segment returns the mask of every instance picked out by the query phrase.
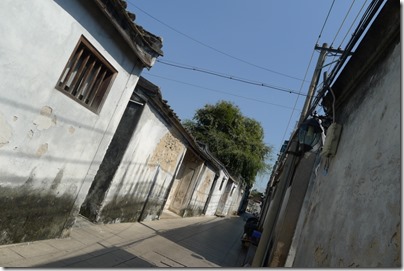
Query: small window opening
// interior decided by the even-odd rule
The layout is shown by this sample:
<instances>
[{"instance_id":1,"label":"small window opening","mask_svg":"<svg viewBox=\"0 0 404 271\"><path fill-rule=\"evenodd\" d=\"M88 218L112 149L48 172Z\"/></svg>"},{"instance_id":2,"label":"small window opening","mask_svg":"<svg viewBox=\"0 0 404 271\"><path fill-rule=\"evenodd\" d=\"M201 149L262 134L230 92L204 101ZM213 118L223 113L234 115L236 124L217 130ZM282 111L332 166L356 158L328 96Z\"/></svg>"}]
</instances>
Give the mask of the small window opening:
<instances>
[{"instance_id":1,"label":"small window opening","mask_svg":"<svg viewBox=\"0 0 404 271\"><path fill-rule=\"evenodd\" d=\"M233 187L231 191L230 196L232 196L235 189L235 187Z\"/></svg>"},{"instance_id":2,"label":"small window opening","mask_svg":"<svg viewBox=\"0 0 404 271\"><path fill-rule=\"evenodd\" d=\"M221 184L219 188L219 190L220 192L222 188L225 180L223 179L222 178Z\"/></svg>"},{"instance_id":3,"label":"small window opening","mask_svg":"<svg viewBox=\"0 0 404 271\"><path fill-rule=\"evenodd\" d=\"M60 77L58 82L56 88L68 96L94 112L98 113L108 93L111 84L117 73L117 71L82 35L79 41Z\"/></svg>"}]
</instances>

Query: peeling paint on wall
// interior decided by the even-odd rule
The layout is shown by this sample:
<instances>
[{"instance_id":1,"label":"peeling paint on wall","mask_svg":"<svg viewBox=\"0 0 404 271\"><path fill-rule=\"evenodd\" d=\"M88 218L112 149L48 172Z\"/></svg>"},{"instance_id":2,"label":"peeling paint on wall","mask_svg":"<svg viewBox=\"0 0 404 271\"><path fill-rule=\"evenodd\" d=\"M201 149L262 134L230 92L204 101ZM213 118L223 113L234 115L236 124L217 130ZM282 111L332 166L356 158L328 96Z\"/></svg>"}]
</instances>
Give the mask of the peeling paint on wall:
<instances>
[{"instance_id":1,"label":"peeling paint on wall","mask_svg":"<svg viewBox=\"0 0 404 271\"><path fill-rule=\"evenodd\" d=\"M33 122L37 127L38 130L46 130L56 125L56 117L53 113L52 114L53 110L52 108L48 106L45 106L41 109L39 117L38 115Z\"/></svg>"},{"instance_id":2,"label":"peeling paint on wall","mask_svg":"<svg viewBox=\"0 0 404 271\"><path fill-rule=\"evenodd\" d=\"M161 168L166 171L171 172L171 169L175 168L178 158L181 154L183 150L183 145L178 139L168 132L162 138L154 150L151 158L149 164L153 165L160 164Z\"/></svg>"},{"instance_id":3,"label":"peeling paint on wall","mask_svg":"<svg viewBox=\"0 0 404 271\"><path fill-rule=\"evenodd\" d=\"M7 123L3 115L1 113L0 115L0 148L5 145L8 144L12 136L12 130L11 126Z\"/></svg>"}]
</instances>

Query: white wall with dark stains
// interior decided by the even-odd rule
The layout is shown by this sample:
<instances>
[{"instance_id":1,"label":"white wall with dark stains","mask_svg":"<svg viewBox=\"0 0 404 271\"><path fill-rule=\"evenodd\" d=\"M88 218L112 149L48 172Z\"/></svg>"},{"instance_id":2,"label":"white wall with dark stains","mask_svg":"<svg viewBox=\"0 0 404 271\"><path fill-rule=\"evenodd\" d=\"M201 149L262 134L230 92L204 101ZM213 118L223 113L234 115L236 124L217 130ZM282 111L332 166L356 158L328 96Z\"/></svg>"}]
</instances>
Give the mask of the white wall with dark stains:
<instances>
[{"instance_id":1,"label":"white wall with dark stains","mask_svg":"<svg viewBox=\"0 0 404 271\"><path fill-rule=\"evenodd\" d=\"M337 113L343 128L336 156L331 160L328 172L324 174L324 160L320 165L317 176L307 194L307 202L302 211L292 248L293 253L289 255L289 266L298 267L397 267L401 266L401 141L400 111L401 107L400 70L401 61L400 44L397 44L392 52L384 62L378 63L378 67L359 85L359 89Z\"/></svg>"},{"instance_id":2,"label":"white wall with dark stains","mask_svg":"<svg viewBox=\"0 0 404 271\"><path fill-rule=\"evenodd\" d=\"M82 1L55 1L47 0L39 1L5 0L0 2L0 71L1 75L0 106L0 182L1 214L10 215L9 220L0 225L0 243L12 243L60 236L63 228L67 228L71 225L74 212L84 199L94 176L113 135L140 74L141 69L133 54L95 5L89 2L82 6ZM81 35L85 36L92 44L118 71L107 98L99 114L93 113L54 88Z\"/></svg>"},{"instance_id":3,"label":"white wall with dark stains","mask_svg":"<svg viewBox=\"0 0 404 271\"><path fill-rule=\"evenodd\" d=\"M164 201L173 178L174 173L179 163L186 148L175 130L159 115L157 111L146 103L134 133L127 148L122 161L113 179L103 204L100 215L99 221L108 222L118 222L156 219L164 206Z\"/></svg>"}]
</instances>

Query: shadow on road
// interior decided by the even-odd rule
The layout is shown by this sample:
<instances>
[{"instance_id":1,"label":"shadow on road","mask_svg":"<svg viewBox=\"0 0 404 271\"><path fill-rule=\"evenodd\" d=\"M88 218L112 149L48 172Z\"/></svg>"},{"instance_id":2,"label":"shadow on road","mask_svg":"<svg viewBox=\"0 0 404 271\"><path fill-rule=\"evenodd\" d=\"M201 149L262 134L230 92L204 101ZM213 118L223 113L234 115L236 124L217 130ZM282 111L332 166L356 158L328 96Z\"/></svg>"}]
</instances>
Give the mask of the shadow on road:
<instances>
[{"instance_id":1,"label":"shadow on road","mask_svg":"<svg viewBox=\"0 0 404 271\"><path fill-rule=\"evenodd\" d=\"M34 266L36 268L52 268L56 267L79 268L107 268L111 267L116 268L143 267L156 267L156 266L144 260L132 253L126 251L117 247L111 247L91 252L86 254L80 255L46 264Z\"/></svg>"},{"instance_id":2,"label":"shadow on road","mask_svg":"<svg viewBox=\"0 0 404 271\"><path fill-rule=\"evenodd\" d=\"M160 247L154 244L154 237L158 236L176 244L184 249L184 259L190 256L196 259L208 261L222 267L240 267L244 266L247 254L246 249L242 247L241 241L245 220L245 215L238 217L217 217L190 225L178 228L168 230L164 230L158 227L169 227L163 220L153 226L153 222L145 224L140 222L143 226L153 230L155 234L150 234L150 230L147 237L135 240L122 246L107 247L90 252L83 251L83 254L75 255L65 259L35 266L36 268L40 267L49 268L59 267L78 268L101 268L160 267L164 266L171 267L185 267L180 255L178 259L175 259L170 256L175 246L171 247L167 247L167 243L159 241ZM143 254L138 252L143 250ZM158 259L158 263L154 261Z\"/></svg>"},{"instance_id":3,"label":"shadow on road","mask_svg":"<svg viewBox=\"0 0 404 271\"><path fill-rule=\"evenodd\" d=\"M243 216L238 217L219 217L211 221L203 222L171 230L157 230L151 225L143 225L155 231L157 234L194 252L194 257L202 258L223 267L239 267L243 266L247 251L241 246L241 239L243 232L245 220Z\"/></svg>"}]
</instances>

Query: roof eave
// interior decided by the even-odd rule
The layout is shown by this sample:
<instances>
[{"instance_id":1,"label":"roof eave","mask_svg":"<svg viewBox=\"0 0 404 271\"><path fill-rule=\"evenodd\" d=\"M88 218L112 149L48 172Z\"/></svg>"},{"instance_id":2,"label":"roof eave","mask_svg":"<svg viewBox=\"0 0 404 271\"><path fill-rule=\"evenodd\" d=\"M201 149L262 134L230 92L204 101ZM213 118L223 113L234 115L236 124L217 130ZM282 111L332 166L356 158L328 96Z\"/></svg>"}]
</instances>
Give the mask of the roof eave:
<instances>
[{"instance_id":1,"label":"roof eave","mask_svg":"<svg viewBox=\"0 0 404 271\"><path fill-rule=\"evenodd\" d=\"M163 56L163 52L161 49L162 43L162 39L146 31L142 34L138 28L141 28L135 24L128 15L125 9L121 6L122 9L118 9L116 5L122 5L115 0L107 0L114 5L114 9L119 15L123 17L121 22L118 22L116 18L111 13L107 8L107 7L102 0L93 0L119 33L142 63L146 68L150 69L155 63L158 56ZM144 34L147 35L151 38L157 41L156 44L152 44L148 43L142 35ZM126 24L127 28L125 29L121 26L122 22Z\"/></svg>"}]
</instances>

